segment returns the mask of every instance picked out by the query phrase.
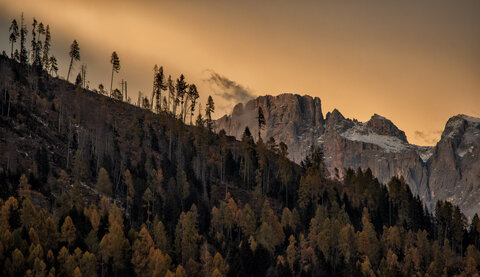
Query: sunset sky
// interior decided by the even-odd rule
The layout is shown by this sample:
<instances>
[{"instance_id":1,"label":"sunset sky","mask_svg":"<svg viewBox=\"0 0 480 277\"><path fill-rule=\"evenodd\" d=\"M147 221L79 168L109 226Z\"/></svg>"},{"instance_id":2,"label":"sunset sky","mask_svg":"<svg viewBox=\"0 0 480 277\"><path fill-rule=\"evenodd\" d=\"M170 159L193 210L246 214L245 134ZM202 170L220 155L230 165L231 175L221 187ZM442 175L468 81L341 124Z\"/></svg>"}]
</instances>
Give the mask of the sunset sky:
<instances>
[{"instance_id":1,"label":"sunset sky","mask_svg":"<svg viewBox=\"0 0 480 277\"><path fill-rule=\"evenodd\" d=\"M245 101L254 96L289 92L321 97L323 114L337 108L347 117L367 121L374 112L387 117L406 133L410 142L422 145L435 145L448 118L459 113L480 117L480 1L423 0L405 1L338 0L332 1L258 1L192 0L160 1L138 0L134 1L70 0L0 0L0 51L4 50L9 54L8 28L13 17L19 20L23 10L30 34L32 17L50 26L52 34L52 52L59 61L59 75L66 77L69 59L68 52L70 43L76 38L80 45L82 60L75 65L73 80L83 62L87 65L87 78L92 89L102 83L109 88L111 71L110 56L113 50L118 52L122 67L115 81L117 88L122 78L128 80L129 92L134 102L138 91L151 94L153 64L163 65L167 74L175 78L183 72L188 81L198 85L203 104L210 93L216 102L216 118L228 113L236 102Z\"/></svg>"}]
</instances>

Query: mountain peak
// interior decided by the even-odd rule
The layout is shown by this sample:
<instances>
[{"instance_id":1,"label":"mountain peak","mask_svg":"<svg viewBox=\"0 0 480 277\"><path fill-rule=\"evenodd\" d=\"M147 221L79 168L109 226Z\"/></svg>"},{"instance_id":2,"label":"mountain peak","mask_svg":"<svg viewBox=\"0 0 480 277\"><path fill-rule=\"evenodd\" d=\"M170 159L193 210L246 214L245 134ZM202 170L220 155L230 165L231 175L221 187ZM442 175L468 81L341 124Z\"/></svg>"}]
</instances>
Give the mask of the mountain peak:
<instances>
[{"instance_id":1,"label":"mountain peak","mask_svg":"<svg viewBox=\"0 0 480 277\"><path fill-rule=\"evenodd\" d=\"M480 132L480 118L469 116L464 114L460 114L450 118L447 122L444 130L442 134L442 140L446 138L453 138L462 136L466 133L468 129L475 129L471 131L476 133Z\"/></svg>"},{"instance_id":2,"label":"mountain peak","mask_svg":"<svg viewBox=\"0 0 480 277\"><path fill-rule=\"evenodd\" d=\"M382 135L389 136L393 136L398 138L404 142L408 143L405 133L401 130L396 127L390 120L380 115L376 114L374 114L366 124L367 127L377 134Z\"/></svg>"}]
</instances>

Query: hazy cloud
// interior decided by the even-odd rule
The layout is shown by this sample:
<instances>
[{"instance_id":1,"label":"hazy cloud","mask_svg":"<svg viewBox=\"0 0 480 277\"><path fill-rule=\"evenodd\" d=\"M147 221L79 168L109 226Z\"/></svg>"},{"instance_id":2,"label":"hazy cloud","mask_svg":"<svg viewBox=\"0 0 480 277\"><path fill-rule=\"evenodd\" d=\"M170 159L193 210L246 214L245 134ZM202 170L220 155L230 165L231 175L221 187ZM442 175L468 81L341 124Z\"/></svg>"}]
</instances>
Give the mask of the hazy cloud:
<instances>
[{"instance_id":1,"label":"hazy cloud","mask_svg":"<svg viewBox=\"0 0 480 277\"><path fill-rule=\"evenodd\" d=\"M206 70L210 77L204 79L212 88L215 95L222 97L225 101L237 103L245 102L251 99L255 98L255 96L249 88L247 88L240 84L210 69Z\"/></svg>"},{"instance_id":2,"label":"hazy cloud","mask_svg":"<svg viewBox=\"0 0 480 277\"><path fill-rule=\"evenodd\" d=\"M414 133L415 138L423 141L425 144L430 145L435 145L439 140L442 132L441 130L433 131L422 131L416 130Z\"/></svg>"}]
</instances>

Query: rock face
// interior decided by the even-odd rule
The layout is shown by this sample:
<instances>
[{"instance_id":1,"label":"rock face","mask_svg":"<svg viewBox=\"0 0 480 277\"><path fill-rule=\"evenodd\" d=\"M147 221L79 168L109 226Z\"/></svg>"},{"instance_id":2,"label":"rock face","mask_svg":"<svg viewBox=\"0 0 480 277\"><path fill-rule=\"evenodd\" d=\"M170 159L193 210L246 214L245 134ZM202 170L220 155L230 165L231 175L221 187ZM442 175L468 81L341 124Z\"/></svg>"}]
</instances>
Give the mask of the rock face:
<instances>
[{"instance_id":1,"label":"rock face","mask_svg":"<svg viewBox=\"0 0 480 277\"><path fill-rule=\"evenodd\" d=\"M480 118L475 118L463 115L458 115L449 119L443 132L441 139L437 144L433 152L433 156L429 162L430 176L429 181L433 198L438 199L445 199L460 206L464 213L471 216L475 213L480 213Z\"/></svg>"},{"instance_id":2,"label":"rock face","mask_svg":"<svg viewBox=\"0 0 480 277\"><path fill-rule=\"evenodd\" d=\"M291 159L298 163L304 158L308 150L305 146L315 144L319 136L323 133L324 127L324 120L321 108L321 103L319 97L303 96L288 94L283 94L276 96L262 96L250 101L244 105L241 103L235 106L231 115L226 115L216 121L216 127L217 131L224 129L228 135L234 136L240 140L247 125L256 141L258 137L258 124L257 126L258 107L262 108L265 117L266 125L264 129L261 133L263 139L274 137L277 142L284 141L288 146Z\"/></svg>"},{"instance_id":3,"label":"rock face","mask_svg":"<svg viewBox=\"0 0 480 277\"><path fill-rule=\"evenodd\" d=\"M273 136L277 142L283 141L287 144L290 158L298 163L305 157L311 145L320 146L324 149L326 165L333 174L335 168L370 168L380 182L387 183L392 176L404 176L414 194L418 195L432 209L437 200L449 200L454 204L459 205L467 216L471 216L475 213L480 213L480 160L480 119L461 115L452 117L447 123L441 139L435 147L418 146L409 144L405 133L397 128L391 121L375 113L367 123L345 118L337 109L327 113L324 120L321 109L321 102L319 98L289 94L283 94L278 96L262 96L245 104L238 104L230 115L226 115L215 122L217 131L224 129L227 133L240 139L247 125L256 138L258 137L257 116L258 107L262 108L266 121L266 127L261 133L263 140Z\"/></svg>"}]
</instances>

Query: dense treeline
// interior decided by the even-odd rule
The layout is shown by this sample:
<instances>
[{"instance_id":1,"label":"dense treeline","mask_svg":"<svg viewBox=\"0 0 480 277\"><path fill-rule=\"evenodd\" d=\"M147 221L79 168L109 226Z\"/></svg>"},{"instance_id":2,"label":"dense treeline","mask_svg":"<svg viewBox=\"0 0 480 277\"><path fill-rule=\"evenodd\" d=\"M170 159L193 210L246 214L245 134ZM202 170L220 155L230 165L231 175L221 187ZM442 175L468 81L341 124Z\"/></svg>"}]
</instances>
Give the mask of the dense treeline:
<instances>
[{"instance_id":1,"label":"dense treeline","mask_svg":"<svg viewBox=\"0 0 480 277\"><path fill-rule=\"evenodd\" d=\"M239 143L221 131L218 135L212 132L213 99L209 98L204 118L200 112L193 127L183 123L194 115L193 97L189 106L184 93L197 91L180 76L175 86L170 77L165 85L162 67L156 67L152 97L142 97L142 109L88 90L79 82L74 85L50 76L50 69L23 62L29 56L16 60L3 55L0 59L1 148L3 152L0 163L0 265L2 274L12 276L109 276L150 275L163 276L262 276L377 275L381 276L426 275L478 275L480 259L480 221L477 215L469 223L459 209L448 202L438 202L433 213L424 208L419 198L413 195L403 178L393 177L387 185L380 184L369 169L347 170L331 177L324 166L322 149L313 149L300 166L288 161L288 146L271 138L264 142L261 137L255 142L248 127ZM120 68L118 54L112 55L112 78ZM258 110L258 132L264 125L263 111ZM162 91L167 89L169 94L160 101Z\"/></svg>"}]
</instances>

